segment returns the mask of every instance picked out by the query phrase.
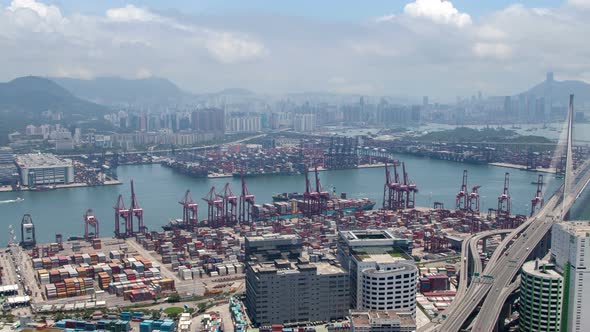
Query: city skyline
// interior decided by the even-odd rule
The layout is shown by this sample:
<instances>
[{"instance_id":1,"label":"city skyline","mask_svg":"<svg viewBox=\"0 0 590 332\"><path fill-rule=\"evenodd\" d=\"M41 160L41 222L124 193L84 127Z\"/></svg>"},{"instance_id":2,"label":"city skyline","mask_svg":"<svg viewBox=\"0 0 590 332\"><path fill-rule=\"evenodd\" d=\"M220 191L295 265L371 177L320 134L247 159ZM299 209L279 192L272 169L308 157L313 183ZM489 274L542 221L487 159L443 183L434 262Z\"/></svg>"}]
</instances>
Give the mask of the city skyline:
<instances>
[{"instance_id":1,"label":"city skyline","mask_svg":"<svg viewBox=\"0 0 590 332\"><path fill-rule=\"evenodd\" d=\"M4 81L23 75L60 76L90 78L101 76L118 76L133 78L154 76L167 78L190 92L202 93L237 87L268 94L315 91L372 95L417 96L428 95L434 99L453 100L456 95L470 95L479 89L494 95L507 95L524 90L550 70L555 71L557 80L570 79L590 80L589 68L583 59L585 45L576 42L583 39L585 14L590 10L590 3L582 0L558 1L527 1L516 5L508 1L480 4L464 1L419 0L415 1L375 2L369 5L330 1L314 7L272 4L262 1L251 2L247 5L229 1L188 3L180 1L161 3L150 1L129 2L109 1L91 4L82 4L70 1L50 1L17 0L0 2L0 45L7 50L5 64L0 71L0 79ZM562 52L566 48L577 52Z\"/></svg>"}]
</instances>

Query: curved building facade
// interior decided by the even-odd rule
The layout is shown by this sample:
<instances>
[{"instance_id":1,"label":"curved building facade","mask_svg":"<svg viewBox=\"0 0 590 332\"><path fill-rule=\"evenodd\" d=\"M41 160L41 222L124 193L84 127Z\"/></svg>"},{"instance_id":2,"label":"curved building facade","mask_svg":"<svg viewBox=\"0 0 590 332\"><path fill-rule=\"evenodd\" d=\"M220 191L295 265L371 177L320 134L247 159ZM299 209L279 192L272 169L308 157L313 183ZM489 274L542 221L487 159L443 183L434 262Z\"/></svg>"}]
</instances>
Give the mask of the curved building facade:
<instances>
[{"instance_id":1,"label":"curved building facade","mask_svg":"<svg viewBox=\"0 0 590 332\"><path fill-rule=\"evenodd\" d=\"M378 264L376 268L363 269L361 272L362 296L362 308L373 310L397 310L407 312L411 312L414 316L416 308L416 280L418 273L416 266L412 264L403 262Z\"/></svg>"},{"instance_id":2,"label":"curved building facade","mask_svg":"<svg viewBox=\"0 0 590 332\"><path fill-rule=\"evenodd\" d=\"M521 332L538 331L556 332L561 331L561 318L564 284L563 277L554 270L554 265L544 261L532 261L524 264L522 268L520 291L520 297L519 324Z\"/></svg>"}]
</instances>

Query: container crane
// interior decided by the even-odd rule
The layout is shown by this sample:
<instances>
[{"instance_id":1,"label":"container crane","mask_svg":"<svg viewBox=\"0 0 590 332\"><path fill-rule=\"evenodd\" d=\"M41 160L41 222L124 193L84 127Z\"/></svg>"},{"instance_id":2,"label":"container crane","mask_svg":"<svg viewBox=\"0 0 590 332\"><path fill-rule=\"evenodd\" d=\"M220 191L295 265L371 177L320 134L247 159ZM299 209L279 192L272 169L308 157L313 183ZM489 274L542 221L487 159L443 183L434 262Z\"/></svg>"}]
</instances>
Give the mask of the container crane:
<instances>
[{"instance_id":1,"label":"container crane","mask_svg":"<svg viewBox=\"0 0 590 332\"><path fill-rule=\"evenodd\" d=\"M187 190L183 198L179 203L183 206L183 224L187 230L188 229L193 230L198 224L198 204L193 201L192 196L189 189Z\"/></svg>"},{"instance_id":2,"label":"container crane","mask_svg":"<svg viewBox=\"0 0 590 332\"><path fill-rule=\"evenodd\" d=\"M98 218L95 217L92 209L88 209L84 215L84 221L85 231L84 236L85 240L90 241L95 238L99 238L99 222Z\"/></svg>"},{"instance_id":3,"label":"container crane","mask_svg":"<svg viewBox=\"0 0 590 332\"><path fill-rule=\"evenodd\" d=\"M221 212L223 208L223 200L219 199L214 186L213 186L205 197L201 198L207 202L208 207L208 211L207 215L208 223L210 227L215 228L221 227L224 225L222 223Z\"/></svg>"},{"instance_id":4,"label":"container crane","mask_svg":"<svg viewBox=\"0 0 590 332\"><path fill-rule=\"evenodd\" d=\"M125 208L125 205L123 199L123 195L119 194L116 204L114 208L115 210L115 237L119 238L123 238L127 237L128 229L132 229L132 226L129 224L133 222L130 215L131 211ZM124 226L124 230L122 233L120 227L122 222Z\"/></svg>"},{"instance_id":5,"label":"container crane","mask_svg":"<svg viewBox=\"0 0 590 332\"><path fill-rule=\"evenodd\" d=\"M144 226L143 215L143 209L140 207L135 194L134 187L134 182L135 181L131 180L131 201L130 212L131 222L129 231L128 236L131 237L138 233L145 234L146 232L146 227ZM133 219L134 217L137 219L138 229L136 232L134 228L134 223Z\"/></svg>"},{"instance_id":6,"label":"container crane","mask_svg":"<svg viewBox=\"0 0 590 332\"><path fill-rule=\"evenodd\" d=\"M509 216L511 212L511 200L509 190L509 174L507 171L505 174L504 187L503 192L498 198L498 205L497 214L503 216Z\"/></svg>"},{"instance_id":7,"label":"container crane","mask_svg":"<svg viewBox=\"0 0 590 332\"><path fill-rule=\"evenodd\" d=\"M456 198L456 210L465 211L469 210L468 209L468 197L469 195L467 187L468 171L464 169L463 174L462 183L460 191L457 193Z\"/></svg>"},{"instance_id":8,"label":"container crane","mask_svg":"<svg viewBox=\"0 0 590 332\"><path fill-rule=\"evenodd\" d=\"M252 210L255 203L255 196L249 192L242 171L241 176L241 190L239 206L239 222L242 224L251 224Z\"/></svg>"},{"instance_id":9,"label":"container crane","mask_svg":"<svg viewBox=\"0 0 590 332\"><path fill-rule=\"evenodd\" d=\"M218 199L220 198L222 201L222 218L224 226L235 225L237 221L237 211L236 213L238 202L238 197L234 195L232 191L229 183L226 183L223 189L222 193L217 195Z\"/></svg>"}]
</instances>

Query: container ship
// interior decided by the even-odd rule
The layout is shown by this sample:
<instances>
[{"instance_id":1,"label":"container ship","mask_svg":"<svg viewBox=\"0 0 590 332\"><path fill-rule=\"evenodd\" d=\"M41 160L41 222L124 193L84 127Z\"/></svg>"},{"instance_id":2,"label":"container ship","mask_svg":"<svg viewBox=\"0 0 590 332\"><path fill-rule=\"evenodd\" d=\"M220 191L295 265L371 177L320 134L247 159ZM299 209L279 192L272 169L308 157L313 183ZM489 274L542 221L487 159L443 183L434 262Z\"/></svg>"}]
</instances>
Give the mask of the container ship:
<instances>
[{"instance_id":1,"label":"container ship","mask_svg":"<svg viewBox=\"0 0 590 332\"><path fill-rule=\"evenodd\" d=\"M277 201L260 205L254 205L253 207L252 216L254 220L260 220L282 218L287 218L302 217L305 209L306 205L302 198L297 200L296 198L289 201ZM323 202L322 214L333 214L339 212L351 212L372 210L377 203L367 198L354 199L340 198L330 198Z\"/></svg>"},{"instance_id":2,"label":"container ship","mask_svg":"<svg viewBox=\"0 0 590 332\"><path fill-rule=\"evenodd\" d=\"M192 177L203 178L207 177L209 173L207 167L194 163L189 163L173 161L168 160L163 162L162 161L162 165L173 169L181 173Z\"/></svg>"},{"instance_id":3,"label":"container ship","mask_svg":"<svg viewBox=\"0 0 590 332\"><path fill-rule=\"evenodd\" d=\"M171 219L166 225L162 226L162 229L165 231L170 231L180 229L185 229L186 227L182 219Z\"/></svg>"},{"instance_id":4,"label":"container ship","mask_svg":"<svg viewBox=\"0 0 590 332\"><path fill-rule=\"evenodd\" d=\"M299 174L298 172L294 171L270 171L268 172L262 171L258 172L247 172L243 173L239 172L234 172L232 173L233 177L239 178L243 176L244 177L254 177L272 175L292 175Z\"/></svg>"},{"instance_id":5,"label":"container ship","mask_svg":"<svg viewBox=\"0 0 590 332\"><path fill-rule=\"evenodd\" d=\"M302 217L305 204L303 200L294 199L288 202L284 201L254 205L252 211L252 217L254 221L271 220L281 218L291 218ZM329 215L340 212L352 212L369 210L373 209L376 203L367 198L356 199L336 198L331 198L323 202L323 214ZM163 230L169 231L187 228L182 219L171 219L166 225L162 226Z\"/></svg>"},{"instance_id":6,"label":"container ship","mask_svg":"<svg viewBox=\"0 0 590 332\"><path fill-rule=\"evenodd\" d=\"M294 200L303 200L304 198L304 194L302 193L297 192L294 192L290 193L283 193L273 194L272 196L273 202L284 202ZM338 196L337 195L335 188L332 188L331 196L334 198ZM340 196L341 199L345 199L347 198L347 194L345 193L341 193Z\"/></svg>"}]
</instances>

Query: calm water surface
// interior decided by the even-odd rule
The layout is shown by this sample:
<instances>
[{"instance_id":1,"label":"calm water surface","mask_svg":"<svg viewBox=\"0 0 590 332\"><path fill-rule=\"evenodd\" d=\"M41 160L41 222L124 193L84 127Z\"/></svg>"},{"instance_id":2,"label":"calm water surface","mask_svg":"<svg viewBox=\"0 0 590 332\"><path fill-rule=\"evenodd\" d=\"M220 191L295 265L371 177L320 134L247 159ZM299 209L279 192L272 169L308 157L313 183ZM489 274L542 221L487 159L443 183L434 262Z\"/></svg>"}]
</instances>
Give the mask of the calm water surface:
<instances>
[{"instance_id":1,"label":"calm water surface","mask_svg":"<svg viewBox=\"0 0 590 332\"><path fill-rule=\"evenodd\" d=\"M213 185L220 189L228 180L237 196L240 191L240 178L202 179L190 178L158 165L120 166L117 173L124 185L53 190L45 192L20 192L0 193L0 202L21 197L26 200L19 203L0 203L0 245L6 244L9 239L9 224L18 230L16 239L20 239L20 221L25 213L31 214L36 227L38 241L45 242L53 240L55 233L62 233L65 237L83 234L83 215L88 208L92 208L99 219L101 236L112 236L114 228L114 206L119 192L125 196L125 204L129 206L130 196L129 180L134 179L139 204L144 208L145 225L150 229L158 229L170 219L181 217L182 209L178 202L188 188L192 191L194 201L198 201L200 218L206 218L206 203L201 199ZM510 172L513 212L527 214L530 208L530 201L537 187L530 182L537 180L537 173L484 165L470 165L410 156L403 156L411 180L417 184L420 191L417 196L417 205L422 206L432 206L433 202L440 201L450 208L454 206L455 196L460 187L463 168L469 170L469 188L477 184L481 185L482 211L497 206L497 197L502 191L505 172ZM376 207L381 207L384 177L384 168L363 169L320 172L320 179L326 190L334 186L338 192L346 192L349 197L368 197L378 202ZM257 203L270 202L272 193L304 191L304 176L247 177L248 189L255 195ZM546 173L547 188L552 192L560 180ZM576 209L588 214L586 204Z\"/></svg>"}]
</instances>

